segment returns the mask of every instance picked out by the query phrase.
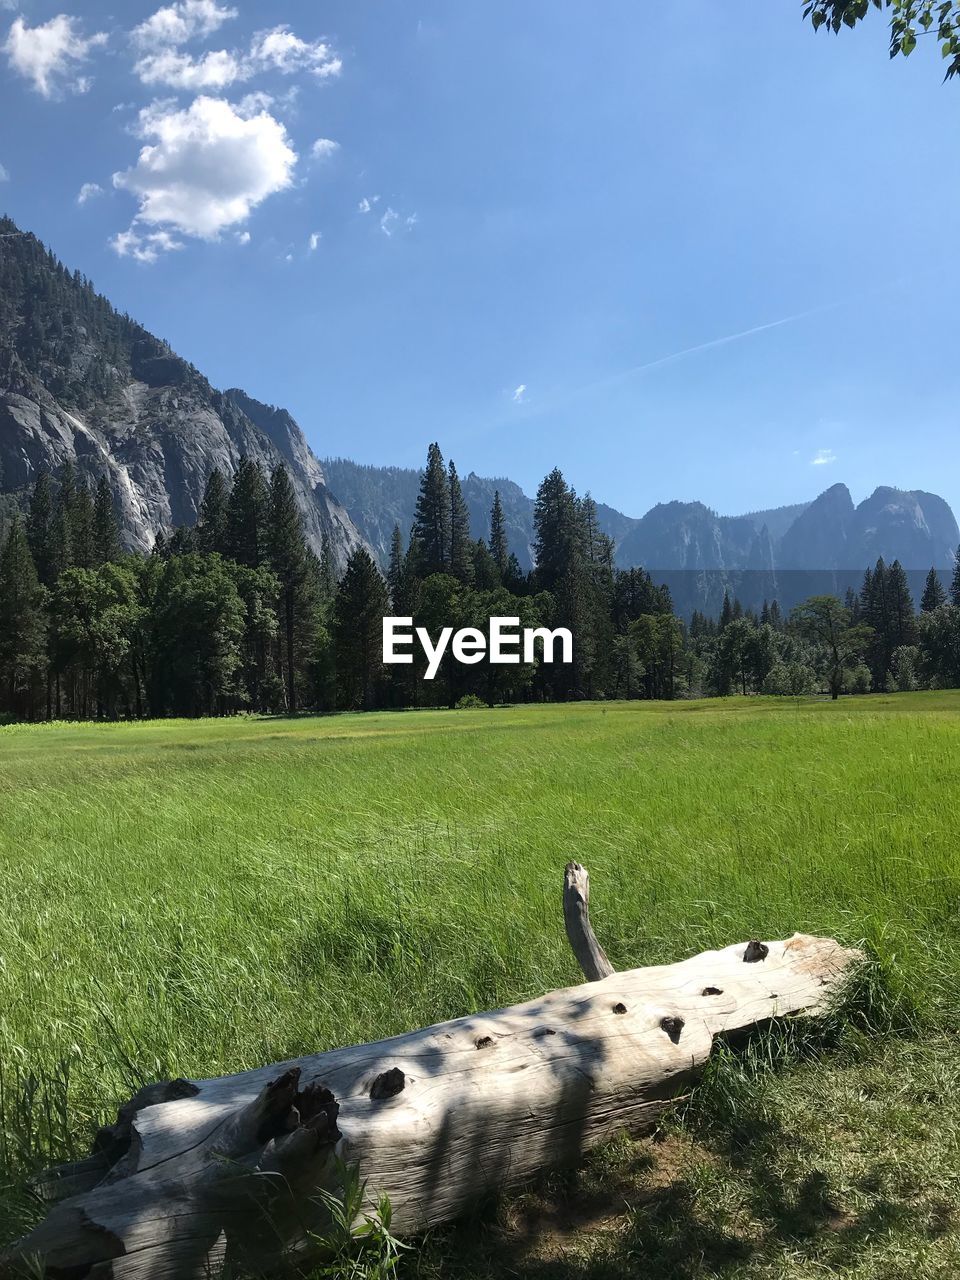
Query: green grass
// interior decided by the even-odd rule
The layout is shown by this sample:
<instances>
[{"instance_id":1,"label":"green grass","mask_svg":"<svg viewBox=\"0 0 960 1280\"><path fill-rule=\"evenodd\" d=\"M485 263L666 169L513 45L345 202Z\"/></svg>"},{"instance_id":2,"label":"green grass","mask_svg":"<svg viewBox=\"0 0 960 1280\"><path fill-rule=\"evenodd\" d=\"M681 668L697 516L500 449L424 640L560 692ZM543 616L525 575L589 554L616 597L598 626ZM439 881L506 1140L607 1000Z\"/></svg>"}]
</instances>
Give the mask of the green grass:
<instances>
[{"instance_id":1,"label":"green grass","mask_svg":"<svg viewBox=\"0 0 960 1280\"><path fill-rule=\"evenodd\" d=\"M867 944L880 960L883 1005L868 1018L897 1034L876 1043L857 1030L836 1044L834 1057L774 1053L778 1067L741 1082L745 1064L728 1064L662 1144L632 1144L595 1158L575 1178L531 1192L542 1231L517 1228L528 1207L516 1200L468 1229L439 1235L403 1263L409 1274L504 1274L751 1276L956 1274L960 1245L956 1206L958 1116L956 1034L960 1026L959 694L936 693L821 702L756 699L664 704L586 704L458 712L0 729L0 1241L35 1215L23 1181L39 1165L85 1152L93 1125L144 1079L233 1071L514 1001L579 978L562 933L559 894L564 862L575 856L591 869L593 925L617 968L665 961L738 939L807 930ZM599 1229L584 1220L570 1239L549 1228L550 1214L595 1194L613 1217ZM858 1080L877 1072L876 1106L859 1097ZM811 1204L787 1211L815 1171ZM929 1260L896 1270L922 1243ZM678 1155L664 1183L664 1151ZM873 1166L892 1160L897 1177Z\"/></svg>"}]
</instances>

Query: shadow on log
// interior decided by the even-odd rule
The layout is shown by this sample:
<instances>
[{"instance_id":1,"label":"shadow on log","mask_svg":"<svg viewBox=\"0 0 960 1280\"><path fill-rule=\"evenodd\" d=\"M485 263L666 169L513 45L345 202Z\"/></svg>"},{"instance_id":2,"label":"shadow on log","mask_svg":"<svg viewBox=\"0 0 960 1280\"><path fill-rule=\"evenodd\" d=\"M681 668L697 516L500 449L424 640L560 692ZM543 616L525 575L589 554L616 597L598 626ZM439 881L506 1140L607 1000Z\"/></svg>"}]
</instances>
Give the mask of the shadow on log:
<instances>
[{"instance_id":1,"label":"shadow on log","mask_svg":"<svg viewBox=\"0 0 960 1280\"><path fill-rule=\"evenodd\" d=\"M314 1238L327 1224L320 1190L336 1190L336 1161L357 1162L372 1196L387 1195L393 1205L393 1232L408 1236L457 1217L487 1193L522 1184L543 1169L576 1163L589 1148L621 1131L648 1131L705 1064L715 1038L780 1017L822 1012L860 955L832 940L796 935L786 941L742 942L671 964L615 973L589 926L587 869L571 862L564 873L564 920L570 943L589 982L515 1006L460 1018L380 1042L344 1048L204 1082L177 1080L147 1087L121 1108L116 1124L100 1130L90 1159L50 1171L38 1184L45 1197L58 1201L37 1229L0 1255L0 1276L45 1275L52 1280L199 1280L227 1266L263 1275L309 1261Z\"/></svg>"}]
</instances>

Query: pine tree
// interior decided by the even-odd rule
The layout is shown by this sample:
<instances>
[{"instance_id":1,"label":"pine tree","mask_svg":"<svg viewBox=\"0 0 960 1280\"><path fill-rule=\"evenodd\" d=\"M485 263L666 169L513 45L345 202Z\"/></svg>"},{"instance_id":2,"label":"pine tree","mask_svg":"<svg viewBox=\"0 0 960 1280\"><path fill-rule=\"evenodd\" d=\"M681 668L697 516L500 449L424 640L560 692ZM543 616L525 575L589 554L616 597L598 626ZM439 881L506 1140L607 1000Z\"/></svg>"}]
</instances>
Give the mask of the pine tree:
<instances>
[{"instance_id":1,"label":"pine tree","mask_svg":"<svg viewBox=\"0 0 960 1280\"><path fill-rule=\"evenodd\" d=\"M44 471L38 475L30 500L27 528L27 537L40 583L49 588L56 579L56 557L54 543L54 501L50 476Z\"/></svg>"},{"instance_id":2,"label":"pine tree","mask_svg":"<svg viewBox=\"0 0 960 1280\"><path fill-rule=\"evenodd\" d=\"M728 594L725 590L723 602L719 619L719 628L722 632L734 620L734 611Z\"/></svg>"},{"instance_id":3,"label":"pine tree","mask_svg":"<svg viewBox=\"0 0 960 1280\"><path fill-rule=\"evenodd\" d=\"M94 508L93 501L85 479L80 478L75 486L72 501L68 509L72 558L73 566L81 568L93 568L95 563L94 528Z\"/></svg>"},{"instance_id":4,"label":"pine tree","mask_svg":"<svg viewBox=\"0 0 960 1280\"><path fill-rule=\"evenodd\" d=\"M504 587L513 594L518 595L526 594L529 589L529 581L526 577L516 554L511 552L508 558L507 567L503 582Z\"/></svg>"},{"instance_id":5,"label":"pine tree","mask_svg":"<svg viewBox=\"0 0 960 1280\"><path fill-rule=\"evenodd\" d=\"M604 646L600 631L594 566L588 558L588 533L582 507L573 489L567 485L559 469L555 468L539 486L534 508L535 551L537 565L535 579L540 588L552 593L556 602L554 625L567 627L573 636L573 663L568 665L557 665L545 676L558 696L581 696L598 691L594 683L596 661Z\"/></svg>"},{"instance_id":6,"label":"pine tree","mask_svg":"<svg viewBox=\"0 0 960 1280\"><path fill-rule=\"evenodd\" d=\"M958 547L955 557L954 567L950 589L950 603L956 606L960 607L960 545Z\"/></svg>"},{"instance_id":7,"label":"pine tree","mask_svg":"<svg viewBox=\"0 0 960 1280\"><path fill-rule=\"evenodd\" d=\"M166 552L169 556L178 556L192 554L196 552L194 529L181 525L174 529L167 543Z\"/></svg>"},{"instance_id":8,"label":"pine tree","mask_svg":"<svg viewBox=\"0 0 960 1280\"><path fill-rule=\"evenodd\" d=\"M93 557L94 563L98 565L115 561L120 558L121 551L119 523L116 516L111 488L106 478L101 477L96 490L94 501L92 527Z\"/></svg>"},{"instance_id":9,"label":"pine tree","mask_svg":"<svg viewBox=\"0 0 960 1280\"><path fill-rule=\"evenodd\" d=\"M595 501L589 493L579 502L579 510L583 533L584 549L587 560L593 565L607 569L612 572L614 547L613 540L601 530Z\"/></svg>"},{"instance_id":10,"label":"pine tree","mask_svg":"<svg viewBox=\"0 0 960 1280\"><path fill-rule=\"evenodd\" d=\"M451 510L449 481L438 443L429 445L426 469L422 476L410 540L410 549L419 576L426 577L434 573L450 572Z\"/></svg>"},{"instance_id":11,"label":"pine tree","mask_svg":"<svg viewBox=\"0 0 960 1280\"><path fill-rule=\"evenodd\" d=\"M886 593L886 566L881 557L873 569L866 568L860 592L860 613L862 621L873 630L866 653L867 664L870 668L873 688L881 691L885 688L889 658L889 647L887 641L889 623Z\"/></svg>"},{"instance_id":12,"label":"pine tree","mask_svg":"<svg viewBox=\"0 0 960 1280\"><path fill-rule=\"evenodd\" d=\"M897 560L888 567L881 557L873 569L866 571L860 595L860 619L872 629L867 659L875 690L882 691L887 685L894 651L902 646L911 644L915 633L914 607L905 571Z\"/></svg>"},{"instance_id":13,"label":"pine tree","mask_svg":"<svg viewBox=\"0 0 960 1280\"><path fill-rule=\"evenodd\" d=\"M468 507L463 497L461 485L454 462L450 460L448 478L451 511L450 530L450 573L461 582L470 585L473 580L473 549L470 534L470 520Z\"/></svg>"},{"instance_id":14,"label":"pine tree","mask_svg":"<svg viewBox=\"0 0 960 1280\"><path fill-rule=\"evenodd\" d=\"M226 544L227 514L229 494L227 485L219 468L214 468L208 477L196 524L196 537L197 549L203 553L217 552L224 553Z\"/></svg>"},{"instance_id":15,"label":"pine tree","mask_svg":"<svg viewBox=\"0 0 960 1280\"><path fill-rule=\"evenodd\" d=\"M382 652L382 619L390 610L386 586L380 573L367 551L359 547L349 558L344 575L339 584L334 607L334 633L338 685L343 706L372 709L376 700L377 686L383 675Z\"/></svg>"},{"instance_id":16,"label":"pine tree","mask_svg":"<svg viewBox=\"0 0 960 1280\"><path fill-rule=\"evenodd\" d=\"M260 567L265 557L265 529L268 498L266 485L260 465L245 456L240 459L226 509L225 550L229 558L246 567L255 569Z\"/></svg>"},{"instance_id":17,"label":"pine tree","mask_svg":"<svg viewBox=\"0 0 960 1280\"><path fill-rule=\"evenodd\" d=\"M496 563L484 539L480 537L472 546L473 572L473 580L474 586L477 591L487 592L494 591L501 586L501 576Z\"/></svg>"},{"instance_id":18,"label":"pine tree","mask_svg":"<svg viewBox=\"0 0 960 1280\"><path fill-rule=\"evenodd\" d=\"M281 464L275 470L271 480L266 527L266 544L270 567L280 583L279 612L288 710L297 710L297 677L306 655L312 653L316 632L315 599L309 567L310 552L307 546L300 509L286 468Z\"/></svg>"},{"instance_id":19,"label":"pine tree","mask_svg":"<svg viewBox=\"0 0 960 1280\"><path fill-rule=\"evenodd\" d=\"M72 516L76 498L76 473L72 463L68 460L64 465L60 478L51 531L51 541L53 557L53 577L54 581L66 570L76 563L73 545L73 521Z\"/></svg>"},{"instance_id":20,"label":"pine tree","mask_svg":"<svg viewBox=\"0 0 960 1280\"><path fill-rule=\"evenodd\" d=\"M392 606L396 616L407 616L404 611L406 591L406 567L402 533L399 523L395 523L391 541L387 580Z\"/></svg>"},{"instance_id":21,"label":"pine tree","mask_svg":"<svg viewBox=\"0 0 960 1280\"><path fill-rule=\"evenodd\" d=\"M535 550L538 582L542 589L553 590L560 581L575 565L583 550L583 528L574 491L568 487L560 470L555 467L539 486L534 507Z\"/></svg>"},{"instance_id":22,"label":"pine tree","mask_svg":"<svg viewBox=\"0 0 960 1280\"><path fill-rule=\"evenodd\" d=\"M936 569L931 567L927 576L921 600L921 612L930 613L946 604L947 596Z\"/></svg>"},{"instance_id":23,"label":"pine tree","mask_svg":"<svg viewBox=\"0 0 960 1280\"><path fill-rule=\"evenodd\" d=\"M37 707L39 690L46 664L45 590L39 582L27 538L18 515L10 528L0 554L0 702L10 714L19 717L33 717Z\"/></svg>"},{"instance_id":24,"label":"pine tree","mask_svg":"<svg viewBox=\"0 0 960 1280\"><path fill-rule=\"evenodd\" d=\"M332 604L336 592L337 582L333 558L328 537L323 532L317 574L317 584L320 607L325 610Z\"/></svg>"},{"instance_id":25,"label":"pine tree","mask_svg":"<svg viewBox=\"0 0 960 1280\"><path fill-rule=\"evenodd\" d=\"M891 653L899 647L912 645L915 636L916 628L914 603L906 573L899 560L895 560L888 570L888 588L891 620L890 643Z\"/></svg>"},{"instance_id":26,"label":"pine tree","mask_svg":"<svg viewBox=\"0 0 960 1280\"><path fill-rule=\"evenodd\" d=\"M495 490L490 519L490 533L489 550L495 562L501 581L505 580L508 572L509 550L505 524L505 519L499 490Z\"/></svg>"}]
</instances>

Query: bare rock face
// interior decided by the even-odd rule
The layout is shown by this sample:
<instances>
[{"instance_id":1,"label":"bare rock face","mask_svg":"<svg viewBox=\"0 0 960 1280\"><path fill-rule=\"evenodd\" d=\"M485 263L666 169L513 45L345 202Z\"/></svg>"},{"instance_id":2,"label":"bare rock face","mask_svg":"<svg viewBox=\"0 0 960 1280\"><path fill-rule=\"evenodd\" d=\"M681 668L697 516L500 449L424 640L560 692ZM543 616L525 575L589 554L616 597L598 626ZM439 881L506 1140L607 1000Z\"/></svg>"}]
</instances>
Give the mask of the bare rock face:
<instances>
[{"instance_id":1,"label":"bare rock face","mask_svg":"<svg viewBox=\"0 0 960 1280\"><path fill-rule=\"evenodd\" d=\"M0 268L0 492L23 501L42 471L57 475L68 460L93 484L105 476L111 485L125 545L132 551L149 552L159 532L195 523L209 474L217 467L229 481L243 455L260 464L268 476L281 462L287 467L303 515L309 544L319 554L325 539L338 573L353 550L366 544L348 513L327 489L324 474L301 429L288 413L258 403L239 391L220 393L192 366L128 318L121 316L80 277L69 273L31 236L9 238Z\"/></svg>"},{"instance_id":2,"label":"bare rock face","mask_svg":"<svg viewBox=\"0 0 960 1280\"><path fill-rule=\"evenodd\" d=\"M871 564L880 556L889 562L898 558L907 568L920 568L926 563L947 567L951 565L960 535L952 510L940 496L922 491L904 491L882 485L857 507L857 541L855 553L860 563Z\"/></svg>"},{"instance_id":3,"label":"bare rock face","mask_svg":"<svg viewBox=\"0 0 960 1280\"><path fill-rule=\"evenodd\" d=\"M221 396L222 411L199 396L174 385L152 386L132 380L106 410L99 407L90 412L68 411L39 387L30 395L0 389L0 473L5 491L28 490L43 469L55 475L69 459L94 483L104 474L111 484L126 546L131 550L149 552L159 531L195 523L208 476L215 467L231 478L243 454L261 464L268 475L282 461L290 472L312 548L319 553L325 537L339 572L354 549L365 544L349 516L326 488L322 470L293 419L289 419L291 448L281 449L242 412Z\"/></svg>"}]
</instances>

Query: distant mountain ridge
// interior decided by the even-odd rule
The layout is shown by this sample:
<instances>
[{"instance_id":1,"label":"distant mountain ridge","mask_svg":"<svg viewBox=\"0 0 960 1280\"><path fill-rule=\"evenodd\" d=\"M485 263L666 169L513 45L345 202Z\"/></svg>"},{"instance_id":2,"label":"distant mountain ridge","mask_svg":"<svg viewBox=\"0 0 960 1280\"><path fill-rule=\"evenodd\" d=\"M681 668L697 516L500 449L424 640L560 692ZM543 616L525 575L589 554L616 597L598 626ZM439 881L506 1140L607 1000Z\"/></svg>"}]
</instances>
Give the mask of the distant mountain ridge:
<instances>
[{"instance_id":1,"label":"distant mountain ridge","mask_svg":"<svg viewBox=\"0 0 960 1280\"><path fill-rule=\"evenodd\" d=\"M608 506L597 504L600 527L614 539L616 563L621 567L642 566L652 571L695 571L862 570L881 556L888 561L899 559L906 569L950 569L960 538L960 531L949 504L935 494L882 487L856 506L845 484L836 484L810 502L733 516L722 516L701 503L672 501L658 504L640 518L630 517ZM395 523L400 525L405 541L409 538L421 472L411 468L363 466L341 458L327 458L322 465L330 487L384 563ZM512 480L479 477L472 472L461 478L474 537L487 537L494 491L500 489L511 547L525 569L533 566L533 500Z\"/></svg>"}]
</instances>

